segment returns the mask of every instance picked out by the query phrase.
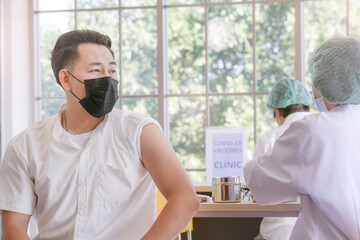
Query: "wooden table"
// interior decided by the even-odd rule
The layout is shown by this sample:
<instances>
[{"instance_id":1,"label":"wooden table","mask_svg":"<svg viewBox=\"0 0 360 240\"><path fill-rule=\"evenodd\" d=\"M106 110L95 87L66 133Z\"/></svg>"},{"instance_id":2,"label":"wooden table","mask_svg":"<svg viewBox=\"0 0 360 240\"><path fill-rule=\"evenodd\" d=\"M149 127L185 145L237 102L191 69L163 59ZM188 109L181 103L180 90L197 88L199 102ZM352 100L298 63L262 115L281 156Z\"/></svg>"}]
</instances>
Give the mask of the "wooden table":
<instances>
[{"instance_id":1,"label":"wooden table","mask_svg":"<svg viewBox=\"0 0 360 240\"><path fill-rule=\"evenodd\" d=\"M297 217L299 213L300 209L300 203L284 203L276 205L260 206L255 203L202 203L199 210L195 216L195 217L204 218L230 217L238 218L247 217Z\"/></svg>"}]
</instances>

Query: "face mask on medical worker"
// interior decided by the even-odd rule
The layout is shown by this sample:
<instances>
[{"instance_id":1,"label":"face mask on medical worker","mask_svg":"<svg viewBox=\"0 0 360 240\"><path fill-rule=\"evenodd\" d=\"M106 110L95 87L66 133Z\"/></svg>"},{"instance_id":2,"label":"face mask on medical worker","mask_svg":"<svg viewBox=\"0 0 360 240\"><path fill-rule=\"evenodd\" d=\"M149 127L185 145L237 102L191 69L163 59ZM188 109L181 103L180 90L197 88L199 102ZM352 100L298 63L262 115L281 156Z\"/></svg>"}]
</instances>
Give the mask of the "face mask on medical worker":
<instances>
[{"instance_id":1,"label":"face mask on medical worker","mask_svg":"<svg viewBox=\"0 0 360 240\"><path fill-rule=\"evenodd\" d=\"M85 80L83 82L81 81L68 71L67 72L74 78L81 83L85 85L85 90L86 94L84 98L80 99L71 91L69 92L77 98L82 106L88 113L94 117L99 118L103 116L112 111L113 108L118 98L118 93L117 89L118 81L110 76L104 77Z\"/></svg>"},{"instance_id":2,"label":"face mask on medical worker","mask_svg":"<svg viewBox=\"0 0 360 240\"><path fill-rule=\"evenodd\" d=\"M317 98L314 96L316 106L320 113L321 112L327 112L328 110L324 101L321 97L319 98Z\"/></svg>"}]
</instances>

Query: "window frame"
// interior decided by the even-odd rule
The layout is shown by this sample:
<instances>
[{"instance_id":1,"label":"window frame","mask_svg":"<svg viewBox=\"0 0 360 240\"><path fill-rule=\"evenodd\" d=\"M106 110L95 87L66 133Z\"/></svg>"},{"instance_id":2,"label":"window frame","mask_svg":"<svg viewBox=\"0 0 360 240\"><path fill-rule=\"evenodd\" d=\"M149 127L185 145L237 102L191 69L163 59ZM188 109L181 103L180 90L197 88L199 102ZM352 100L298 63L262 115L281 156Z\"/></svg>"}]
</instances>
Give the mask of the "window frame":
<instances>
[{"instance_id":1,"label":"window frame","mask_svg":"<svg viewBox=\"0 0 360 240\"><path fill-rule=\"evenodd\" d=\"M257 139L257 96L268 95L268 92L261 92L257 91L256 48L256 5L267 3L293 3L295 12L294 40L295 50L295 78L305 83L305 55L304 22L304 11L305 3L315 0L247 0L234 2L214 3L209 3L208 0L204 0L205 3L167 5L165 0L157 0L156 5L152 6L130 7L121 6L121 0L119 0L119 6L114 8L78 9L76 4L76 0L74 0L74 9L66 10L54 10L40 11L36 10L36 0L33 0L34 4L33 15L34 23L33 27L34 31L34 56L35 60L34 67L34 82L36 86L34 90L35 108L35 121L40 120L41 101L51 99L65 99L61 97L41 97L41 81L39 71L39 54L38 37L36 15L43 13L74 12L75 22L75 29L77 29L78 23L77 12L107 10L113 10L117 9L119 12L119 29L120 33L119 46L119 58L120 86L122 86L123 76L122 78L123 67L121 62L122 58L122 52L121 15L123 10L134 9L156 9L157 15L157 64L158 88L157 94L153 95L138 95L126 96L121 93L119 97L120 108L124 107L122 106L123 99L156 97L158 102L158 120L164 130L165 135L170 139L170 126L167 100L173 97L205 97L205 128L210 126L210 110L209 98L215 96L252 96L254 111L253 115L254 121L253 125L254 131L254 144ZM208 13L209 7L223 5L241 5L243 4L252 5L252 44L253 84L251 92L231 93L214 93L210 92L209 87L208 37ZM205 91L203 94L169 94L167 84L169 80L168 43L167 22L167 8L203 7L205 12L204 16L205 42ZM349 0L344 0L346 3L346 31L348 37L350 35L349 6ZM187 171L206 171L206 168L188 168Z\"/></svg>"}]
</instances>

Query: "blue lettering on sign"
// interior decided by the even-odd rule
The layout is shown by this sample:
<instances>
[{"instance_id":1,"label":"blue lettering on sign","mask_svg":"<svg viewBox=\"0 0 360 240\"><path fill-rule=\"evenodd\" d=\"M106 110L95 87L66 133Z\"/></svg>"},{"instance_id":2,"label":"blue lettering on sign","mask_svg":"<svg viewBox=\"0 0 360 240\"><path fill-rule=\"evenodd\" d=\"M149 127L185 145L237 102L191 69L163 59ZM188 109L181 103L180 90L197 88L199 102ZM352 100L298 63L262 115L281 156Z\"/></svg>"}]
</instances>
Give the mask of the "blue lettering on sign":
<instances>
[{"instance_id":1,"label":"blue lettering on sign","mask_svg":"<svg viewBox=\"0 0 360 240\"><path fill-rule=\"evenodd\" d=\"M243 142L243 133L213 133L211 142L212 168L212 176L243 176L243 165L244 155L247 149L245 148L246 146L245 142Z\"/></svg>"},{"instance_id":2,"label":"blue lettering on sign","mask_svg":"<svg viewBox=\"0 0 360 240\"><path fill-rule=\"evenodd\" d=\"M240 141L235 141L235 146L242 146L242 142Z\"/></svg>"},{"instance_id":3,"label":"blue lettering on sign","mask_svg":"<svg viewBox=\"0 0 360 240\"><path fill-rule=\"evenodd\" d=\"M214 162L215 169L216 168L242 168L242 165L240 161L234 162L236 161L227 161L221 162L218 161Z\"/></svg>"},{"instance_id":4,"label":"blue lettering on sign","mask_svg":"<svg viewBox=\"0 0 360 240\"><path fill-rule=\"evenodd\" d=\"M214 149L214 153L241 153L242 151L242 149L240 148L214 148L213 151Z\"/></svg>"},{"instance_id":5,"label":"blue lettering on sign","mask_svg":"<svg viewBox=\"0 0 360 240\"><path fill-rule=\"evenodd\" d=\"M213 146L231 146L233 145L233 141L229 140L216 140L214 141L213 142Z\"/></svg>"}]
</instances>

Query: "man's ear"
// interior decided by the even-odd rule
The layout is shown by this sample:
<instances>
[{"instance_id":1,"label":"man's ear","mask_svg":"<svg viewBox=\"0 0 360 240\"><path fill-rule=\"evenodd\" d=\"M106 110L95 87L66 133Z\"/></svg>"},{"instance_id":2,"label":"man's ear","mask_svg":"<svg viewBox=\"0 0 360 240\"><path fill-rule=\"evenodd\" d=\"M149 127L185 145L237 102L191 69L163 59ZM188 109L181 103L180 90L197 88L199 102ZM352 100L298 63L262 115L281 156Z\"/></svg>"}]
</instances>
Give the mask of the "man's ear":
<instances>
[{"instance_id":1,"label":"man's ear","mask_svg":"<svg viewBox=\"0 0 360 240\"><path fill-rule=\"evenodd\" d=\"M61 84L65 91L70 91L71 89L71 87L69 83L69 75L65 69L61 69L59 72L59 80Z\"/></svg>"},{"instance_id":2,"label":"man's ear","mask_svg":"<svg viewBox=\"0 0 360 240\"><path fill-rule=\"evenodd\" d=\"M280 113L279 109L275 108L273 108L273 109L275 113L275 118L278 119L280 117Z\"/></svg>"},{"instance_id":3,"label":"man's ear","mask_svg":"<svg viewBox=\"0 0 360 240\"><path fill-rule=\"evenodd\" d=\"M278 125L278 126L282 125L283 121L283 119L279 110L280 109L274 108L273 107L275 114L275 119Z\"/></svg>"}]
</instances>

